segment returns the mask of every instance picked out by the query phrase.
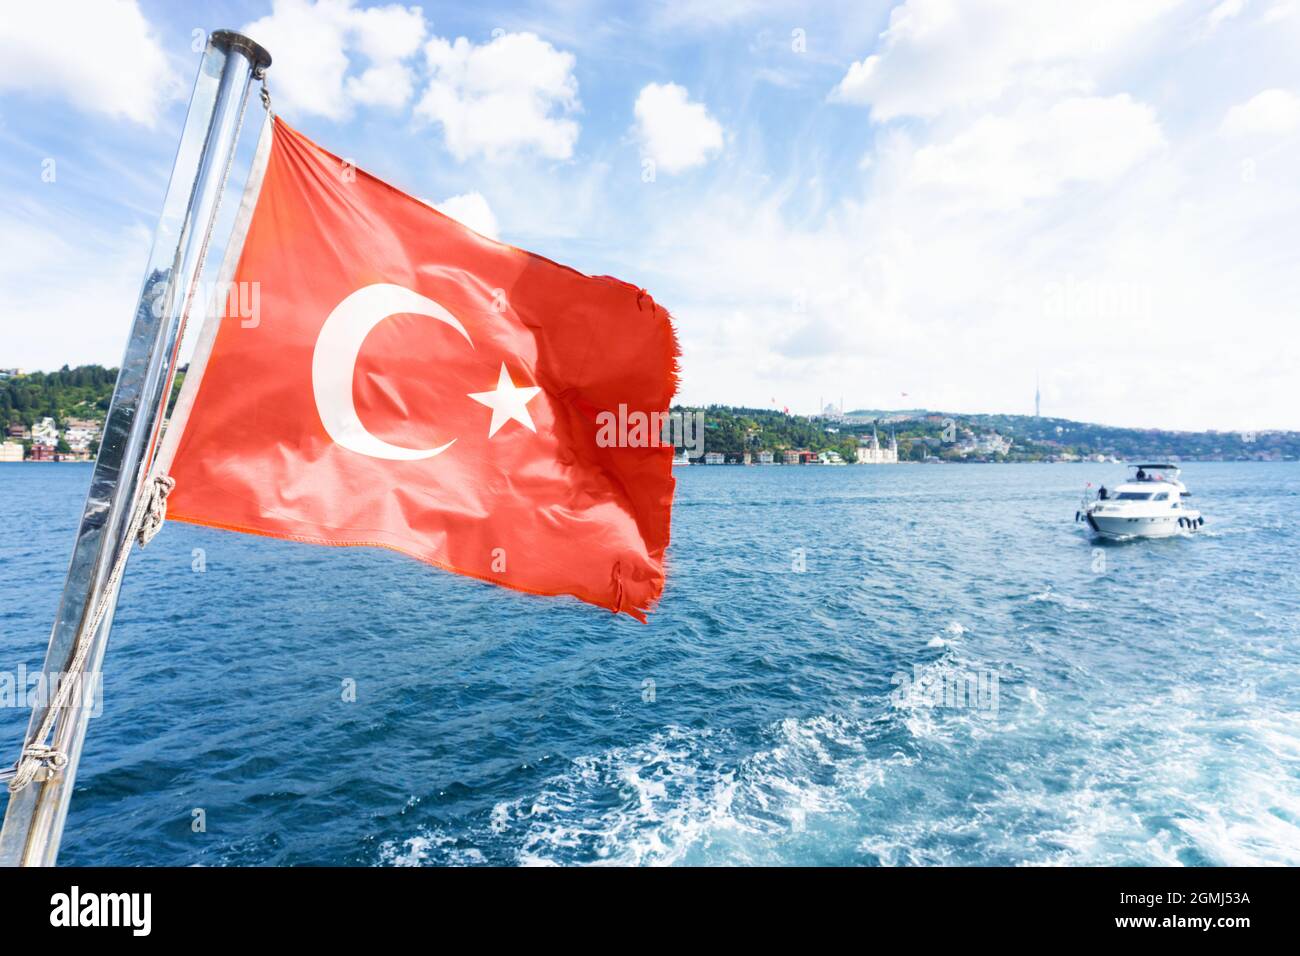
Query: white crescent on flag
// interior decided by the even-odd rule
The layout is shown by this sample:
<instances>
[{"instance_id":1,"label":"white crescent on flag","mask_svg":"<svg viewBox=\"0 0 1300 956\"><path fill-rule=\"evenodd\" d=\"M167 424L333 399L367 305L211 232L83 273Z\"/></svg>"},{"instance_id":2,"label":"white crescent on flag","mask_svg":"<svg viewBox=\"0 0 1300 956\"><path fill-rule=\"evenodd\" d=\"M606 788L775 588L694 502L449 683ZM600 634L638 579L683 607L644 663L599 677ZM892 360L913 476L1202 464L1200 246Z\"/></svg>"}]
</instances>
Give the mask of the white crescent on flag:
<instances>
[{"instance_id":1,"label":"white crescent on flag","mask_svg":"<svg viewBox=\"0 0 1300 956\"><path fill-rule=\"evenodd\" d=\"M379 283L364 287L348 295L333 309L320 330L313 353L312 380L316 408L326 432L335 443L351 451L376 458L395 460L416 460L434 457L452 447L456 439L434 448L409 448L386 442L368 431L358 417L353 397L353 376L359 352L368 334L380 323L390 316L403 313L428 316L451 326L473 347L473 343L463 325L442 305L409 289L391 283Z\"/></svg>"}]
</instances>

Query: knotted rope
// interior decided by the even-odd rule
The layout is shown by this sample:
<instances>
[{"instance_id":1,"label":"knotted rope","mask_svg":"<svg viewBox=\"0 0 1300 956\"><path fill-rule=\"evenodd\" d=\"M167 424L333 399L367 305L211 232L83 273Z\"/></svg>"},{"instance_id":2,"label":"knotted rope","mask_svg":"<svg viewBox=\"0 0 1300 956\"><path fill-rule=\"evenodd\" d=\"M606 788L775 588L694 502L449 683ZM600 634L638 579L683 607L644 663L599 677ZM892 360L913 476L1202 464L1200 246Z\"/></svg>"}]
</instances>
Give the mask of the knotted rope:
<instances>
[{"instance_id":1,"label":"knotted rope","mask_svg":"<svg viewBox=\"0 0 1300 956\"><path fill-rule=\"evenodd\" d=\"M266 68L260 67L254 71L254 78L260 80L260 98L263 106L268 114L274 115L271 104L271 98L269 89L266 82Z\"/></svg>"},{"instance_id":2,"label":"knotted rope","mask_svg":"<svg viewBox=\"0 0 1300 956\"><path fill-rule=\"evenodd\" d=\"M68 673L78 678L60 680L56 691L35 734L25 745L8 784L9 793L16 793L28 786L43 767L55 773L68 763L67 755L46 743L61 709L67 705L72 693L78 686L94 637L106 614L121 578L131 549L131 540L136 539L143 548L154 538L165 522L167 497L175 487L175 479L165 475L156 475L147 481L145 491L133 516L126 537L126 543L119 554L88 623L80 631L75 652L69 664Z\"/></svg>"}]
</instances>

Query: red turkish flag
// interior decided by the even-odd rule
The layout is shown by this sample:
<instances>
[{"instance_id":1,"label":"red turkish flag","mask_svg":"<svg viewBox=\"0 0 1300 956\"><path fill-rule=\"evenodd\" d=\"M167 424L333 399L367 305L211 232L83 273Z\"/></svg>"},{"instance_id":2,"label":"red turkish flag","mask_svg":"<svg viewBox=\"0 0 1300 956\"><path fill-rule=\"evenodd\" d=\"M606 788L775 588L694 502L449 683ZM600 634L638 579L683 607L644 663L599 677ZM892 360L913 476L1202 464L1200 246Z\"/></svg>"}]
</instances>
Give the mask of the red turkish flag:
<instances>
[{"instance_id":1,"label":"red turkish flag","mask_svg":"<svg viewBox=\"0 0 1300 956\"><path fill-rule=\"evenodd\" d=\"M630 415L666 412L675 389L677 347L668 314L642 290L608 277L592 277L482 236L323 150L277 118L269 160L234 279L227 318L221 319L175 449L168 517L197 524L322 544L384 546L453 571L538 595L566 594L640 619L662 592L673 489L671 446L605 447L597 439L601 412ZM235 300L258 303L257 316L241 316Z\"/></svg>"}]
</instances>

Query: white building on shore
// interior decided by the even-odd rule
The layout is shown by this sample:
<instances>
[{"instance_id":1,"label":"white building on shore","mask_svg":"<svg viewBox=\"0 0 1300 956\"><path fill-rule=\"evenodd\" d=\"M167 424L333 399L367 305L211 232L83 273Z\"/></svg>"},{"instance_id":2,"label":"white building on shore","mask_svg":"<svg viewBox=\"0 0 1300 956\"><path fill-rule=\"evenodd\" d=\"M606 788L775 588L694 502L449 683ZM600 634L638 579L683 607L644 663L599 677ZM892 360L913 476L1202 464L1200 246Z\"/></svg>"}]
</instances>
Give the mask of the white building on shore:
<instances>
[{"instance_id":1,"label":"white building on shore","mask_svg":"<svg viewBox=\"0 0 1300 956\"><path fill-rule=\"evenodd\" d=\"M89 452L89 447L92 442L98 441L101 429L98 423L92 420L85 419L69 418L65 423L64 438L70 448L75 452Z\"/></svg>"},{"instance_id":2,"label":"white building on shore","mask_svg":"<svg viewBox=\"0 0 1300 956\"><path fill-rule=\"evenodd\" d=\"M57 445L59 436L54 419L50 417L45 417L31 427L32 443L53 448Z\"/></svg>"},{"instance_id":3,"label":"white building on shore","mask_svg":"<svg viewBox=\"0 0 1300 956\"><path fill-rule=\"evenodd\" d=\"M958 451L964 456L972 454L985 455L1005 455L1009 453L1013 443L1011 439L1000 435L995 432L992 432L977 438L973 436L968 437L958 444Z\"/></svg>"},{"instance_id":4,"label":"white building on shore","mask_svg":"<svg viewBox=\"0 0 1300 956\"><path fill-rule=\"evenodd\" d=\"M896 437L891 434L890 446L886 449L881 447L876 429L873 425L873 432L870 439L862 438L856 450L856 460L858 464L898 464L898 453Z\"/></svg>"}]
</instances>

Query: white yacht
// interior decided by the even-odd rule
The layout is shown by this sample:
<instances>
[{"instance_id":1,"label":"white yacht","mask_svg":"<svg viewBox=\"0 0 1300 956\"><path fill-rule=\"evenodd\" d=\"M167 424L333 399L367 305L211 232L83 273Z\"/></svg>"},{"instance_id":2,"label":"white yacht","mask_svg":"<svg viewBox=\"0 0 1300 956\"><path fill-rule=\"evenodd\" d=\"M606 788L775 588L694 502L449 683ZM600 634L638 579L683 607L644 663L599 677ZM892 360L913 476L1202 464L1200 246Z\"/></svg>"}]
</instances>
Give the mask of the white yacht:
<instances>
[{"instance_id":1,"label":"white yacht","mask_svg":"<svg viewBox=\"0 0 1300 956\"><path fill-rule=\"evenodd\" d=\"M1129 465L1136 473L1112 490L1102 486L1095 495L1086 493L1075 520L1086 522L1093 532L1105 538L1118 539L1138 537L1165 537L1192 533L1205 523L1201 513L1189 505L1190 494L1180 479L1180 470L1176 465L1167 463Z\"/></svg>"}]
</instances>

